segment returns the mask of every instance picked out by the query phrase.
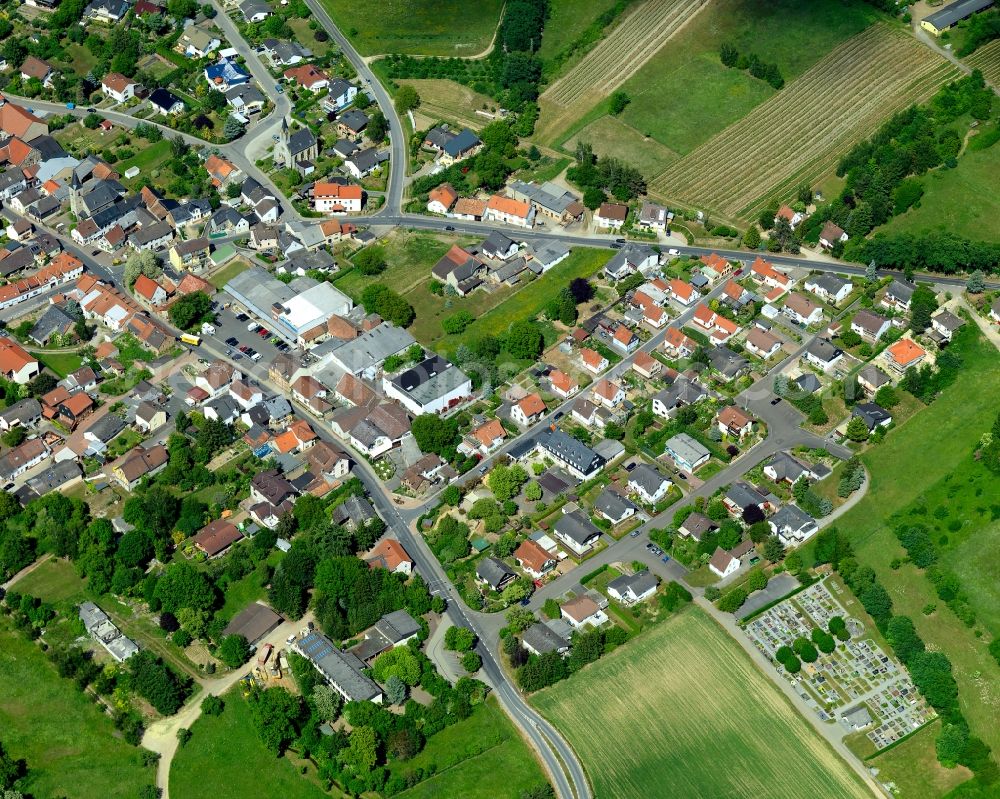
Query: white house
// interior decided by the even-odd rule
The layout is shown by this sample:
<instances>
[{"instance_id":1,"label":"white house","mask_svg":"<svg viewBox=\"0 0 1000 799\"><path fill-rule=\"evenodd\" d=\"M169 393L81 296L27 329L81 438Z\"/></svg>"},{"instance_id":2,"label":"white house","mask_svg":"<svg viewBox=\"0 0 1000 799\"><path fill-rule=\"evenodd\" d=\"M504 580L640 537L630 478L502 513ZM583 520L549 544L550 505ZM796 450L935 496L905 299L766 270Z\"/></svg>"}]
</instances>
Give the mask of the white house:
<instances>
[{"instance_id":1,"label":"white house","mask_svg":"<svg viewBox=\"0 0 1000 799\"><path fill-rule=\"evenodd\" d=\"M125 102L135 96L135 91L139 84L135 81L118 72L110 72L103 78L101 88L104 95L112 98L115 102L120 103Z\"/></svg>"},{"instance_id":2,"label":"white house","mask_svg":"<svg viewBox=\"0 0 1000 799\"><path fill-rule=\"evenodd\" d=\"M623 575L609 582L607 586L608 596L626 605L632 605L647 599L655 594L657 586L657 578L650 573L648 569L630 575Z\"/></svg>"},{"instance_id":3,"label":"white house","mask_svg":"<svg viewBox=\"0 0 1000 799\"><path fill-rule=\"evenodd\" d=\"M824 317L822 308L803 295L793 291L787 296L783 310L784 314L801 325L819 324Z\"/></svg>"},{"instance_id":4,"label":"white house","mask_svg":"<svg viewBox=\"0 0 1000 799\"><path fill-rule=\"evenodd\" d=\"M662 500L670 489L672 482L663 476L654 468L647 464L640 464L631 472L627 486L628 490L638 496L640 500L646 504L652 505Z\"/></svg>"},{"instance_id":5,"label":"white house","mask_svg":"<svg viewBox=\"0 0 1000 799\"><path fill-rule=\"evenodd\" d=\"M822 273L816 275L812 275L805 280L804 286L806 290L812 292L825 301L835 305L839 304L848 297L853 289L853 281L828 273Z\"/></svg>"},{"instance_id":6,"label":"white house","mask_svg":"<svg viewBox=\"0 0 1000 799\"><path fill-rule=\"evenodd\" d=\"M544 402L536 392L528 395L512 406L510 414L512 419L521 426L527 426L539 420L546 413L546 407Z\"/></svg>"},{"instance_id":7,"label":"white house","mask_svg":"<svg viewBox=\"0 0 1000 799\"><path fill-rule=\"evenodd\" d=\"M735 573L740 568L740 560L734 557L728 552L718 546L709 562L709 569L718 576L723 579Z\"/></svg>"}]
</instances>

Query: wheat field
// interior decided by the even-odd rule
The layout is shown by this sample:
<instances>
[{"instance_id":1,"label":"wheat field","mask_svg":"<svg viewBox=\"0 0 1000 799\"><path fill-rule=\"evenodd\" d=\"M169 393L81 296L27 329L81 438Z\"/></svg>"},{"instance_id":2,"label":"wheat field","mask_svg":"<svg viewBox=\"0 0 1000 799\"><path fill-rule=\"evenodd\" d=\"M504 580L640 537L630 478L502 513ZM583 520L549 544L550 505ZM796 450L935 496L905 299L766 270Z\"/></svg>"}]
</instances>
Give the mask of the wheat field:
<instances>
[{"instance_id":1,"label":"wheat field","mask_svg":"<svg viewBox=\"0 0 1000 799\"><path fill-rule=\"evenodd\" d=\"M714 799L801 799L808 796L829 799L860 799L873 794L757 668L742 649L702 610L695 608L670 619L567 680L534 696L534 704L568 739L581 758L599 799L630 799L663 796Z\"/></svg>"}]
</instances>

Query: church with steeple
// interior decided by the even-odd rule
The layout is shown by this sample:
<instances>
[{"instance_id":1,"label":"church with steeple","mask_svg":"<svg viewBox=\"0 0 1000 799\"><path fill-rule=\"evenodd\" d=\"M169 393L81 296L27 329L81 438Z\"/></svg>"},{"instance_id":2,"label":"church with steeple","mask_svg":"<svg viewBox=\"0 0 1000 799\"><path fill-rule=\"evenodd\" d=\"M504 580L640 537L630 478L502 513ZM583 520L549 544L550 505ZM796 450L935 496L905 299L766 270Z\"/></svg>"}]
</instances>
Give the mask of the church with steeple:
<instances>
[{"instance_id":1,"label":"church with steeple","mask_svg":"<svg viewBox=\"0 0 1000 799\"><path fill-rule=\"evenodd\" d=\"M318 141L312 132L308 127L290 128L290 120L286 117L282 121L278 140L274 147L273 155L274 163L285 168L292 168L304 176L311 174L315 169L314 162L318 155Z\"/></svg>"}]
</instances>

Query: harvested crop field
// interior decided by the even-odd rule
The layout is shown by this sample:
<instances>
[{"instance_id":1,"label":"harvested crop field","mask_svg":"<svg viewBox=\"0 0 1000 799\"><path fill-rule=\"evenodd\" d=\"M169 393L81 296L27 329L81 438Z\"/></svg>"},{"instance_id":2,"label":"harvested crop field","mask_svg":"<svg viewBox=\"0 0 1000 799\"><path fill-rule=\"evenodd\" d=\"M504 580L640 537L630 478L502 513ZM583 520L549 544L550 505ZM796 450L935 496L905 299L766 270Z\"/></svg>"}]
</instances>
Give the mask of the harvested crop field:
<instances>
[{"instance_id":1,"label":"harvested crop field","mask_svg":"<svg viewBox=\"0 0 1000 799\"><path fill-rule=\"evenodd\" d=\"M959 76L958 69L900 29L879 23L844 43L764 104L687 155L651 182L652 192L661 197L713 211L731 220L754 218L771 198L786 199L798 184L816 182L829 173L853 143L870 134L893 113L931 96L942 84Z\"/></svg>"},{"instance_id":2,"label":"harvested crop field","mask_svg":"<svg viewBox=\"0 0 1000 799\"><path fill-rule=\"evenodd\" d=\"M557 686L538 693L533 702L566 735L587 768L597 797L613 799L664 795L663 786L669 786L671 796L790 799L806 796L838 797L871 797L871 792L755 666L736 642L700 609L694 608L663 623Z\"/></svg>"},{"instance_id":3,"label":"harvested crop field","mask_svg":"<svg viewBox=\"0 0 1000 799\"><path fill-rule=\"evenodd\" d=\"M571 70L547 89L539 98L542 111L537 137L542 141L556 140L559 132L564 130L621 85L639 69L706 4L708 0L647 0L638 6Z\"/></svg>"},{"instance_id":4,"label":"harvested crop field","mask_svg":"<svg viewBox=\"0 0 1000 799\"><path fill-rule=\"evenodd\" d=\"M1000 87L1000 38L979 48L971 55L964 60L969 66L981 70L986 80L995 88Z\"/></svg>"}]
</instances>

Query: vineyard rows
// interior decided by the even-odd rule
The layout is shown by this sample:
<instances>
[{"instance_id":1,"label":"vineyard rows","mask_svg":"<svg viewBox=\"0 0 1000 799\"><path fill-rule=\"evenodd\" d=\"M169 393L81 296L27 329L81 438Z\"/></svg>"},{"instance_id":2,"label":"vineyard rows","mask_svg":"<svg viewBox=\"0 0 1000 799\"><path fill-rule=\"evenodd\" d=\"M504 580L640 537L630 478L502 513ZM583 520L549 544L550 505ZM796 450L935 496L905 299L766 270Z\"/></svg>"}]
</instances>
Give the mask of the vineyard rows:
<instances>
[{"instance_id":1,"label":"vineyard rows","mask_svg":"<svg viewBox=\"0 0 1000 799\"><path fill-rule=\"evenodd\" d=\"M852 144L875 130L887 117L910 104L926 99L942 84L958 76L958 70L906 34L878 24L842 44L778 94L689 154L651 182L656 194L710 209L732 218L748 219L781 189L787 194L801 182L811 183L826 174Z\"/></svg>"},{"instance_id":2,"label":"vineyard rows","mask_svg":"<svg viewBox=\"0 0 1000 799\"><path fill-rule=\"evenodd\" d=\"M564 76L552 84L541 96L543 109L551 111L547 125L550 130L563 127L581 116L600 100L606 97L638 71L682 26L707 4L708 0L648 0L631 14Z\"/></svg>"},{"instance_id":3,"label":"vineyard rows","mask_svg":"<svg viewBox=\"0 0 1000 799\"><path fill-rule=\"evenodd\" d=\"M987 82L991 84L995 89L1000 90L1000 38L980 48L965 60L971 67L981 70Z\"/></svg>"}]
</instances>

